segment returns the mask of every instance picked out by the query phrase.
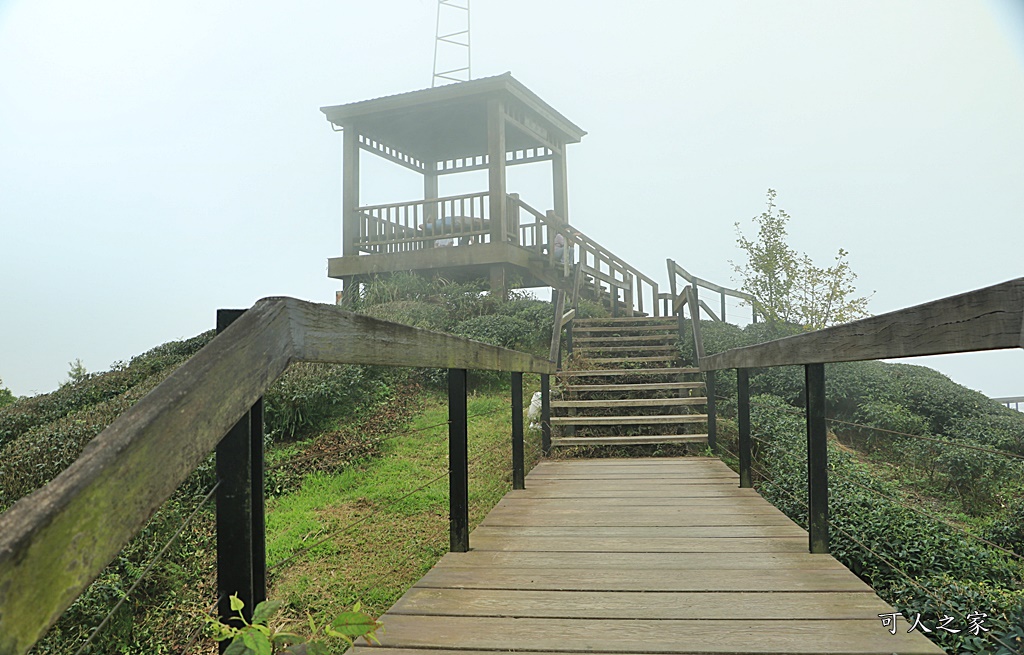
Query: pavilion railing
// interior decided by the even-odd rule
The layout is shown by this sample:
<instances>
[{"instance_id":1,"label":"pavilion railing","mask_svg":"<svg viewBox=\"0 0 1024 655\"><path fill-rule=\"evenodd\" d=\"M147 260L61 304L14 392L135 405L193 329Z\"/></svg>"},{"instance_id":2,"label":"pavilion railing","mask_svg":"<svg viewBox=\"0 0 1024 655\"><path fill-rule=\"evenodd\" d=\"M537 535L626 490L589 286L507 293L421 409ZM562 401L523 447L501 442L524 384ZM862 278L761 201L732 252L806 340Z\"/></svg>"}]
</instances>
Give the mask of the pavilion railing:
<instances>
[{"instance_id":1,"label":"pavilion railing","mask_svg":"<svg viewBox=\"0 0 1024 655\"><path fill-rule=\"evenodd\" d=\"M358 249L362 252L373 254L399 253L435 247L490 242L489 193L482 192L432 199L361 207L357 209L359 226Z\"/></svg>"}]
</instances>

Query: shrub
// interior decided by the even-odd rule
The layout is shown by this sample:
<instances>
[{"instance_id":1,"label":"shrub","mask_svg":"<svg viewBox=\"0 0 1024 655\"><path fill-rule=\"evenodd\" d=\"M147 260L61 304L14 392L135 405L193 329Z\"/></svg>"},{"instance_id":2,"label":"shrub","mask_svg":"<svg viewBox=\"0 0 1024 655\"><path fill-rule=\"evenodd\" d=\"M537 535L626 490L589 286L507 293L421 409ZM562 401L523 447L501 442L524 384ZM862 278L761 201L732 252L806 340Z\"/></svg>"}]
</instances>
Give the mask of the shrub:
<instances>
[{"instance_id":1,"label":"shrub","mask_svg":"<svg viewBox=\"0 0 1024 655\"><path fill-rule=\"evenodd\" d=\"M388 393L385 368L309 363L297 363L290 366L282 376L269 388L264 396L265 430L268 440L289 439L322 428L328 420L347 415L353 415Z\"/></svg>"},{"instance_id":2,"label":"shrub","mask_svg":"<svg viewBox=\"0 0 1024 655\"><path fill-rule=\"evenodd\" d=\"M531 347L537 343L540 333L537 327L520 318L495 314L475 317L460 322L454 330L454 334L486 343L512 349L523 349Z\"/></svg>"}]
</instances>

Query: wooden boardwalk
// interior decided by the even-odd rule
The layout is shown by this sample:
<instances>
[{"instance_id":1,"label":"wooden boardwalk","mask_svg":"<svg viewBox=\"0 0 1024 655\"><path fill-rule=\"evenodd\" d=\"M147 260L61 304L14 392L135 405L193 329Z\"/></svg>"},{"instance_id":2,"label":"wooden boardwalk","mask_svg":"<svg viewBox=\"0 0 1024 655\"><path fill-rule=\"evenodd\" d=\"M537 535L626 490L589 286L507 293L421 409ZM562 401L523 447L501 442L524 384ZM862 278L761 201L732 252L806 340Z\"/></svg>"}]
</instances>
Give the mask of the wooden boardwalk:
<instances>
[{"instance_id":1,"label":"wooden boardwalk","mask_svg":"<svg viewBox=\"0 0 1024 655\"><path fill-rule=\"evenodd\" d=\"M508 493L470 537L471 553L449 553L382 617L386 631L380 637L383 647L357 647L354 652L363 655L464 655L514 651L522 653L943 653L919 633L907 634L904 621L893 636L877 616L892 611L871 589L830 556L807 553L807 533L750 489L739 489L737 475L716 458L687 458L613 459L543 461L527 476L527 489Z\"/></svg>"}]
</instances>

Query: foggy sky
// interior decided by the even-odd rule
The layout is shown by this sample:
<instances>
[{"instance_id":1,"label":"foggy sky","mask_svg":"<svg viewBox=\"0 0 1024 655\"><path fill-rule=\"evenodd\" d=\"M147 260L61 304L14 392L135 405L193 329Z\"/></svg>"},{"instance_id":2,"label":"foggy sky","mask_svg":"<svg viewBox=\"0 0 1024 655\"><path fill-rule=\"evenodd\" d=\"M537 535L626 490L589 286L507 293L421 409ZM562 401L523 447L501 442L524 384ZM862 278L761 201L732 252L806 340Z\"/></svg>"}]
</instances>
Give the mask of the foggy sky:
<instances>
[{"instance_id":1,"label":"foggy sky","mask_svg":"<svg viewBox=\"0 0 1024 655\"><path fill-rule=\"evenodd\" d=\"M750 2L547 0L473 1L473 77L509 72L590 134L568 149L570 218L577 227L659 281L666 281L664 260L671 257L696 275L725 284L737 284L729 260L741 263L734 223L751 233L769 187L778 190L778 205L791 214L790 244L826 265L842 246L876 314L1020 277L1024 182L1024 3L1002 1ZM262 296L283 295L330 303L339 284L326 277L326 259L340 254L341 136L333 132L318 108L430 87L436 2L415 0L270 3L0 0L0 379L18 396L55 389L76 357L94 372L169 340L189 337L213 326L216 308L249 306ZM1024 355L1017 351L907 361L935 366L970 387L995 395L1024 395ZM409 200L423 191L419 180L393 166L364 159L362 203ZM548 167L541 164L510 169L508 189L546 210ZM480 177L442 181L442 193L479 189Z\"/></svg>"}]
</instances>

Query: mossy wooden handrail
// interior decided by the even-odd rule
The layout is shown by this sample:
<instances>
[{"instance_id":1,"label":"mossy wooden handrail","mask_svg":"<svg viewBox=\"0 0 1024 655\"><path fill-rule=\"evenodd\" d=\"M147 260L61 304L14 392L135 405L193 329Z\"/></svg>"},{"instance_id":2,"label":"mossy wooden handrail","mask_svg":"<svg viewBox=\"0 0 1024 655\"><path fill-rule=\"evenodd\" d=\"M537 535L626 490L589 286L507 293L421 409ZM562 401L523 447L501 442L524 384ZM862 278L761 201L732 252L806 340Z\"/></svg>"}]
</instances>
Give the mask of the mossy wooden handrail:
<instances>
[{"instance_id":1,"label":"mossy wooden handrail","mask_svg":"<svg viewBox=\"0 0 1024 655\"><path fill-rule=\"evenodd\" d=\"M699 365L705 371L733 368L753 368L896 358L1024 347L1024 278L1018 278L1000 284L837 326L707 356Z\"/></svg>"},{"instance_id":2,"label":"mossy wooden handrail","mask_svg":"<svg viewBox=\"0 0 1024 655\"><path fill-rule=\"evenodd\" d=\"M28 650L115 556L287 367L293 361L553 373L555 364L533 356L461 338L361 316L327 305L319 305L290 298L270 298L261 300L150 393L93 439L77 460L50 483L17 502L0 516L0 655L20 655Z\"/></svg>"},{"instance_id":3,"label":"mossy wooden handrail","mask_svg":"<svg viewBox=\"0 0 1024 655\"><path fill-rule=\"evenodd\" d=\"M1024 278L1017 278L1000 284L837 326L702 357L699 363L707 378L710 394L714 384L714 372L723 369L737 369L737 395L738 453L741 487L752 487L752 440L750 424L749 369L793 365L804 365L808 455L808 520L809 548L812 553L827 553L829 549L828 469L824 363L897 358L1015 348L1024 348Z\"/></svg>"}]
</instances>

